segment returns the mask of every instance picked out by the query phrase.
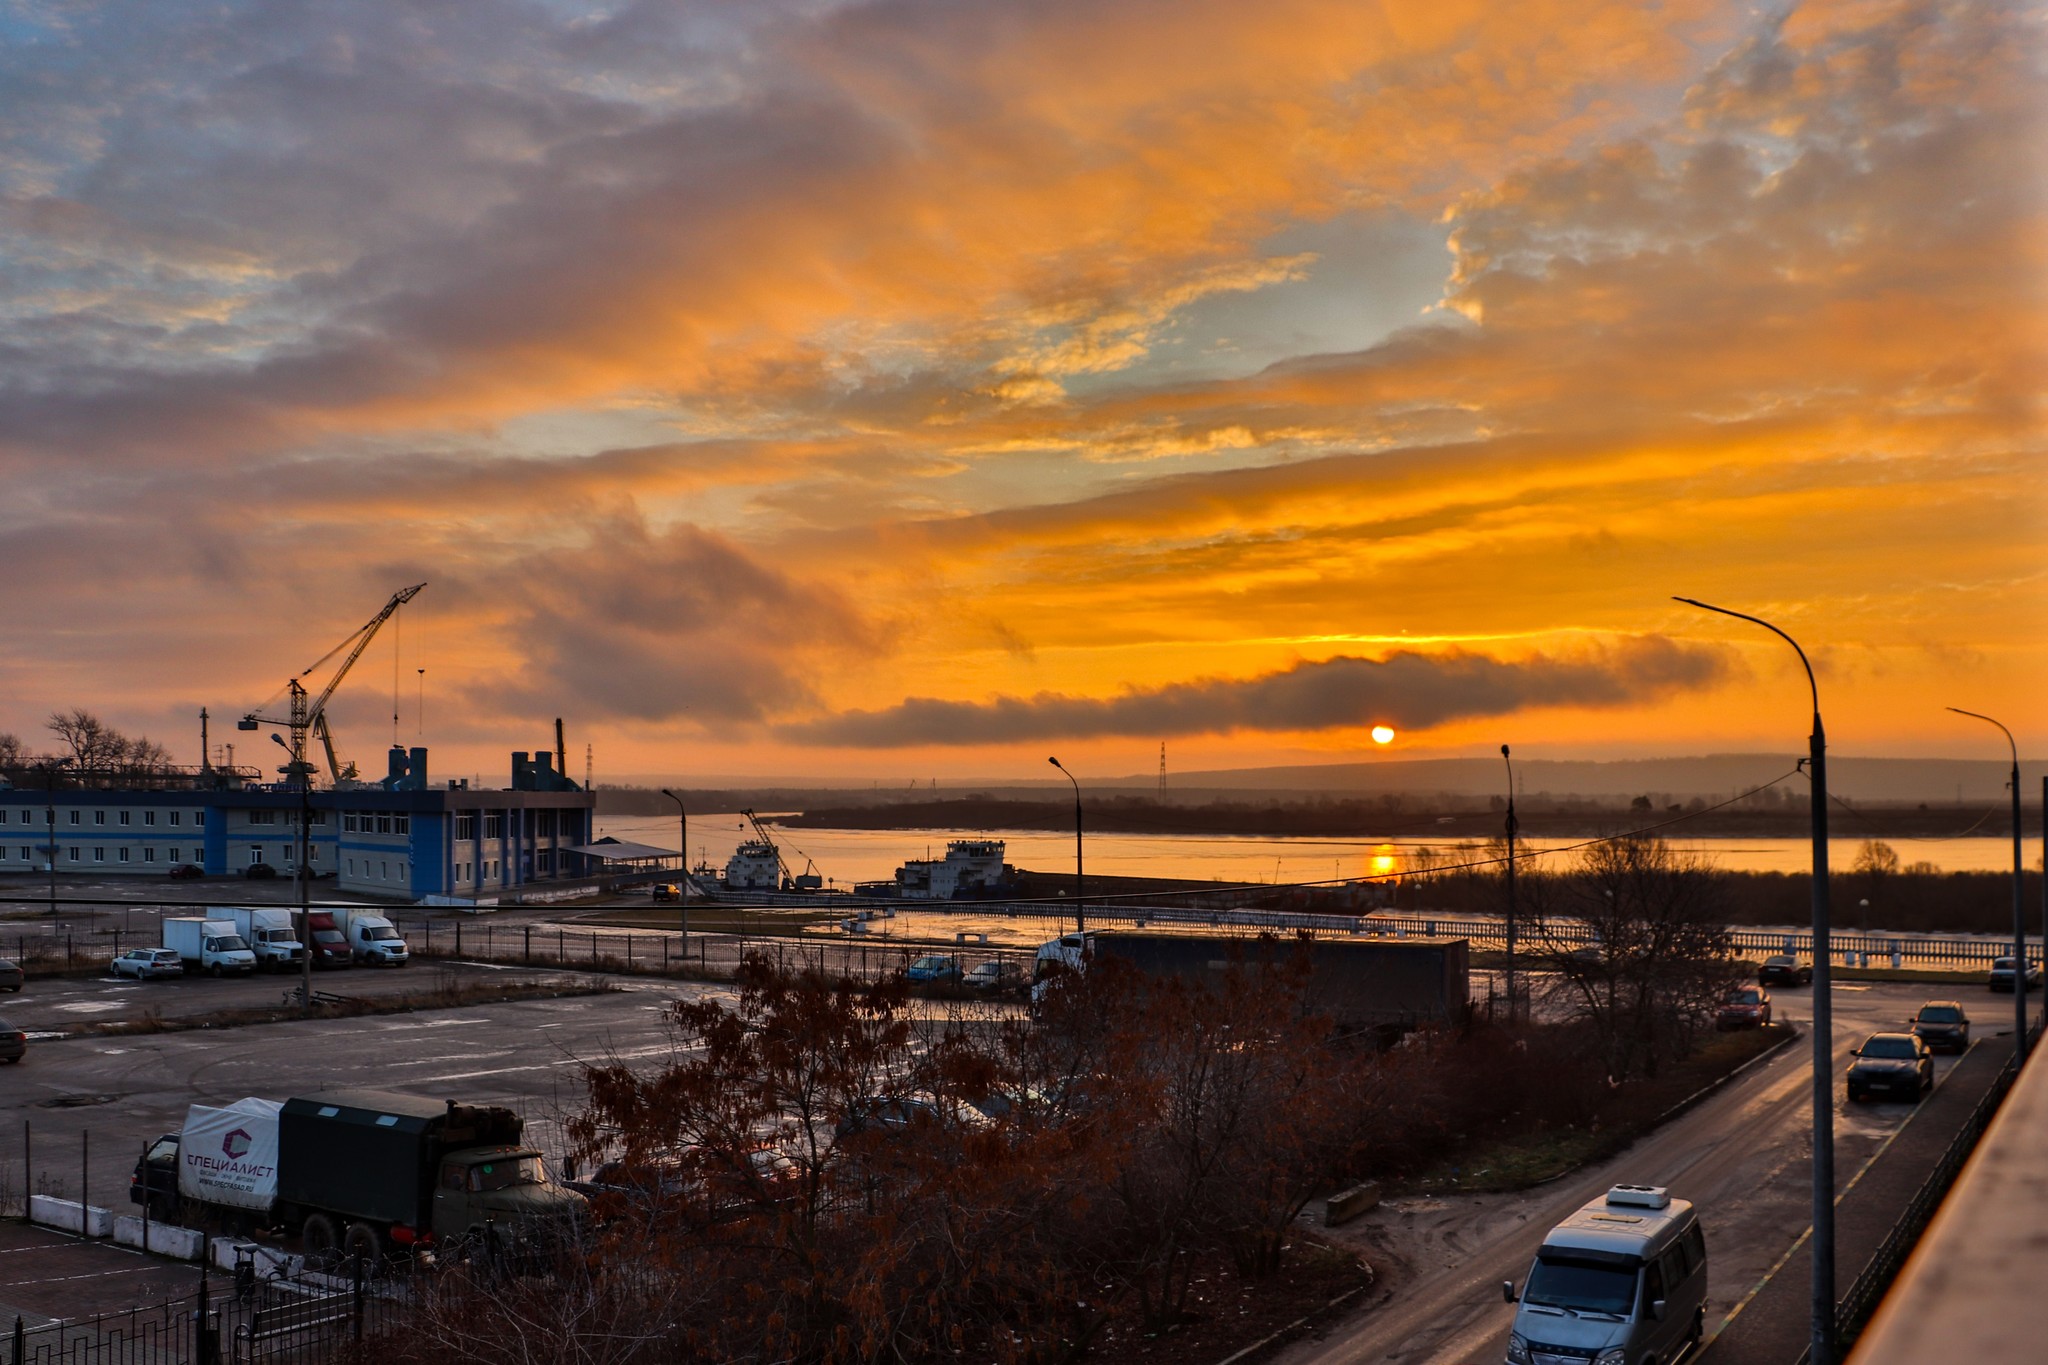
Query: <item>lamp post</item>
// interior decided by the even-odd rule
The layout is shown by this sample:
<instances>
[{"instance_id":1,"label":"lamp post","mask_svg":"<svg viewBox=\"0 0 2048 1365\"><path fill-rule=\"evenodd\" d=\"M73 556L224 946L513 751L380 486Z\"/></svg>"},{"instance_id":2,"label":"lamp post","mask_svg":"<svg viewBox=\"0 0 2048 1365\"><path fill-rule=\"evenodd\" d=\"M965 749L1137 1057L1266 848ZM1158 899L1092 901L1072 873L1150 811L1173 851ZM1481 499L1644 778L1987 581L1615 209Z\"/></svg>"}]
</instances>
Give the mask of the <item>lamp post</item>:
<instances>
[{"instance_id":1,"label":"lamp post","mask_svg":"<svg viewBox=\"0 0 2048 1365\"><path fill-rule=\"evenodd\" d=\"M1506 947L1506 981L1509 1019L1512 1024L1517 1016L1516 975L1516 925L1515 842L1518 826L1514 805L1514 783L1509 745L1503 744L1500 750L1507 768L1508 792L1505 827L1507 846L1506 877L1507 906L1505 927Z\"/></svg>"},{"instance_id":2,"label":"lamp post","mask_svg":"<svg viewBox=\"0 0 2048 1365\"><path fill-rule=\"evenodd\" d=\"M2015 1061L2023 1065L2026 1059L2026 984L2028 961L2026 950L2024 920L2020 777L2016 744L2009 729L1991 717L1949 706L1951 712L1985 721L1997 727L2006 736L2012 756L2010 777L2013 861L2013 909L2015 1032Z\"/></svg>"},{"instance_id":3,"label":"lamp post","mask_svg":"<svg viewBox=\"0 0 2048 1365\"><path fill-rule=\"evenodd\" d=\"M299 771L302 766L296 758L287 769L297 787L300 800L295 876L299 905L298 933L302 950L301 1011L306 1017L312 1014L313 992L311 980L313 941L310 929L310 879L309 858L311 815L310 800L310 769ZM274 730L269 737L290 753L290 745Z\"/></svg>"},{"instance_id":4,"label":"lamp post","mask_svg":"<svg viewBox=\"0 0 2048 1365\"><path fill-rule=\"evenodd\" d=\"M1085 933L1085 906L1082 900L1084 883L1083 876L1082 813L1081 795L1077 779L1054 757L1049 757L1049 763L1068 777L1075 794L1076 880L1076 906L1077 932Z\"/></svg>"},{"instance_id":5,"label":"lamp post","mask_svg":"<svg viewBox=\"0 0 2048 1365\"><path fill-rule=\"evenodd\" d=\"M661 794L674 801L678 807L680 827L680 854L682 875L679 886L679 906L682 955L686 962L688 953L688 921L687 904L690 891L690 877L687 862L687 813L681 798L669 789L662 789Z\"/></svg>"},{"instance_id":6,"label":"lamp post","mask_svg":"<svg viewBox=\"0 0 2048 1365\"><path fill-rule=\"evenodd\" d=\"M46 779L47 801L47 814L49 894L49 914L54 917L58 916L56 889L56 873L57 847L55 837L55 814L54 793L56 789L58 772L73 761L67 758L52 758L45 761L42 765Z\"/></svg>"},{"instance_id":7,"label":"lamp post","mask_svg":"<svg viewBox=\"0 0 2048 1365\"><path fill-rule=\"evenodd\" d=\"M1677 601L1764 627L1792 646L1806 672L1812 701L1812 720L1807 763L1811 784L1813 1003L1812 1149L1812 1264L1810 1318L1810 1365L1833 1365L1835 1357L1835 1257L1830 916L1825 736L1812 667L1797 642L1780 628L1760 618L1683 597L1673 597Z\"/></svg>"}]
</instances>

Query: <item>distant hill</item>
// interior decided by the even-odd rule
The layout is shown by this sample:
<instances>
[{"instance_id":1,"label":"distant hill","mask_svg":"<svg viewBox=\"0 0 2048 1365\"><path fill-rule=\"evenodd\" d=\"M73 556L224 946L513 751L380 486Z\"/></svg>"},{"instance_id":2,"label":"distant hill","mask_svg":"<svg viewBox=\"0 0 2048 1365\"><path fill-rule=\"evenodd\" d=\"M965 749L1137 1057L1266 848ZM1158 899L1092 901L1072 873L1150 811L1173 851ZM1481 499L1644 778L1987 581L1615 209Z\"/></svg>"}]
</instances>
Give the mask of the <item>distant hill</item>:
<instances>
[{"instance_id":1,"label":"distant hill","mask_svg":"<svg viewBox=\"0 0 2048 1365\"><path fill-rule=\"evenodd\" d=\"M1515 760L1518 791L1597 799L1663 793L1677 799L1733 794L1788 772L1803 754L1716 754L1699 757L1608 761ZM1170 775L1169 788L1383 794L1443 794L1481 796L1502 791L1506 772L1499 758L1423 760L1225 770ZM1827 766L1831 794L1859 802L1981 803L2004 795L2010 763L1972 760L1830 757ZM1132 787L1156 788L1156 778L1128 780ZM2023 789L2027 767L2039 773L2040 762L2023 763Z\"/></svg>"},{"instance_id":2,"label":"distant hill","mask_svg":"<svg viewBox=\"0 0 2048 1365\"><path fill-rule=\"evenodd\" d=\"M1263 797L1451 797L1480 800L1503 793L1506 773L1498 757L1263 767L1169 773L1169 800L1177 804L1219 801L1254 792ZM1800 755L1785 753L1606 761L1516 759L1517 796L1577 797L1624 807L1637 796L1650 796L1659 807L1699 797L1712 801L1762 784L1790 771ZM1041 799L1048 790L1067 790L1064 780L946 780L935 786L785 778L682 778L635 774L622 784L646 789L638 792L600 791L601 809L642 809L649 814L674 810L657 788L667 785L690 791L703 809L785 811L822 805L852 806L959 798L971 794L996 799ZM2009 763L1980 760L1829 757L1830 794L1858 804L1992 805L2004 799ZM1084 777L1083 785L1091 794L1149 796L1157 792L1157 774L1112 778ZM2030 807L2038 800L2040 760L2023 760L2023 798Z\"/></svg>"}]
</instances>

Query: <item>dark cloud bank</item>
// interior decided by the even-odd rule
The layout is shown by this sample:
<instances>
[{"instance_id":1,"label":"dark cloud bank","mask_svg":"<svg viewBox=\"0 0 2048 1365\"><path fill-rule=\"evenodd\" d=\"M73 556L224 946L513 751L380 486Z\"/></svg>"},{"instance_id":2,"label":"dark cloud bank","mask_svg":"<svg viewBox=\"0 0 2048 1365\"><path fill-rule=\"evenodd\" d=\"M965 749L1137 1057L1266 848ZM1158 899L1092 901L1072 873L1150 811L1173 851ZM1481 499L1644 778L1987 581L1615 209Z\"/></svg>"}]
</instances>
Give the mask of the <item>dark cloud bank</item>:
<instances>
[{"instance_id":1,"label":"dark cloud bank","mask_svg":"<svg viewBox=\"0 0 2048 1365\"><path fill-rule=\"evenodd\" d=\"M784 739L863 748L1006 743L1035 739L1325 730L1383 723L1399 728L1422 729L1458 720L1547 706L1612 707L1719 684L1735 667L1726 651L1682 645L1661 637L1645 637L1584 654L1501 661L1468 653L1428 654L1402 650L1381 660L1341 656L1243 680L1210 679L1096 699L1049 693L977 703L912 698L883 711L856 711L779 729Z\"/></svg>"}]
</instances>

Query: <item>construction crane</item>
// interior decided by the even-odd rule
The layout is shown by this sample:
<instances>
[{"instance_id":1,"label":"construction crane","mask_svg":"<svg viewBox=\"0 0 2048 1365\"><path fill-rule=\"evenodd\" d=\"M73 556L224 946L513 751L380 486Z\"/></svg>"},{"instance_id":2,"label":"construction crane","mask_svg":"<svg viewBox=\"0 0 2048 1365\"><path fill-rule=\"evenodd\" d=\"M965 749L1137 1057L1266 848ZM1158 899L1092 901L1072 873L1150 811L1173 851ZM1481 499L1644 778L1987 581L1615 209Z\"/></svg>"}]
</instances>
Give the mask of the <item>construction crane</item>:
<instances>
[{"instance_id":1,"label":"construction crane","mask_svg":"<svg viewBox=\"0 0 2048 1365\"><path fill-rule=\"evenodd\" d=\"M330 777L338 785L344 778L344 769L337 761L324 710L335 691L373 639L381 626L427 585L422 582L398 591L371 620L287 682L286 693L289 698L288 716L280 718L249 712L238 723L238 730L255 731L265 724L280 727L289 734L290 763L283 769L292 790L310 789L313 767L306 757L308 733L317 737L322 744ZM347 655L316 698L312 696L300 680L345 650ZM355 773L352 763L346 770L350 777Z\"/></svg>"},{"instance_id":2,"label":"construction crane","mask_svg":"<svg viewBox=\"0 0 2048 1365\"><path fill-rule=\"evenodd\" d=\"M782 881L782 890L799 890L818 889L823 879L816 873L814 862L799 849L793 851L806 858L806 873L800 876L794 873L788 861L783 858L780 845L770 834L753 810L747 809L741 812L751 824L758 838L774 850Z\"/></svg>"}]
</instances>

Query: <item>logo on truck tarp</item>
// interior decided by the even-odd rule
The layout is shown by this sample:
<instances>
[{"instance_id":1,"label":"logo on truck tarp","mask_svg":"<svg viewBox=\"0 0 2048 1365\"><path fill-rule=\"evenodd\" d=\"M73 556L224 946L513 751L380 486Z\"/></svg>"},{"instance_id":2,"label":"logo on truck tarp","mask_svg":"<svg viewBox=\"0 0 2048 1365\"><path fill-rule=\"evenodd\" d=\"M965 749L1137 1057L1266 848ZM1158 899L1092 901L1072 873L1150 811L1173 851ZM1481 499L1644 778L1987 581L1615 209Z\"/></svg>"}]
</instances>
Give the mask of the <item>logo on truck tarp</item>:
<instances>
[{"instance_id":1,"label":"logo on truck tarp","mask_svg":"<svg viewBox=\"0 0 2048 1365\"><path fill-rule=\"evenodd\" d=\"M222 1153L231 1160L238 1161L247 1154L254 1140L251 1134L243 1129L237 1128L224 1136L221 1145Z\"/></svg>"}]
</instances>

